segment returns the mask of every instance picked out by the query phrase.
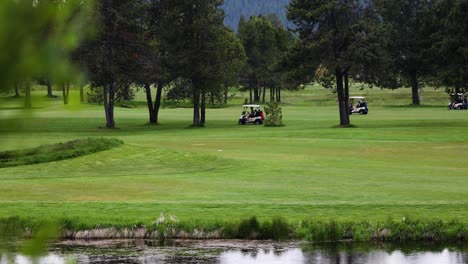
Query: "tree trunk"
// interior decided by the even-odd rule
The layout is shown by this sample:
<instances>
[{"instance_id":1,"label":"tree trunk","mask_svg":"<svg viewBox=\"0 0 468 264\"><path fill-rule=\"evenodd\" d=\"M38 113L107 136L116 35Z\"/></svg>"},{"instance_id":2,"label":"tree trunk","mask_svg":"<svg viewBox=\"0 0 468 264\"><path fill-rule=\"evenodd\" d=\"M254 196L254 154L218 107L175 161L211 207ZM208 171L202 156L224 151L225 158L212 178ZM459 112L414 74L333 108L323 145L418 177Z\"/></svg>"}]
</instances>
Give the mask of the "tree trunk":
<instances>
[{"instance_id":1,"label":"tree trunk","mask_svg":"<svg viewBox=\"0 0 468 264\"><path fill-rule=\"evenodd\" d=\"M349 111L346 107L347 103L346 102L345 94L343 84L343 74L341 70L342 69L336 69L335 75L336 77L337 84L338 102L339 106L340 122L340 126L342 127L346 127L350 125L349 113L347 112Z\"/></svg>"},{"instance_id":2,"label":"tree trunk","mask_svg":"<svg viewBox=\"0 0 468 264\"><path fill-rule=\"evenodd\" d=\"M110 86L109 93L109 115L110 119L108 123L108 127L111 128L115 128L114 112L115 96L115 92L116 88L115 87L115 83L112 82Z\"/></svg>"},{"instance_id":3,"label":"tree trunk","mask_svg":"<svg viewBox=\"0 0 468 264\"><path fill-rule=\"evenodd\" d=\"M206 119L206 94L205 90L202 90L201 95L201 114L200 125L203 126L205 125Z\"/></svg>"},{"instance_id":4,"label":"tree trunk","mask_svg":"<svg viewBox=\"0 0 468 264\"><path fill-rule=\"evenodd\" d=\"M124 86L122 99L124 100L122 101L129 101L131 100L130 95L130 84L125 84Z\"/></svg>"},{"instance_id":5,"label":"tree trunk","mask_svg":"<svg viewBox=\"0 0 468 264\"><path fill-rule=\"evenodd\" d=\"M252 88L253 90L252 86L253 84L252 81L249 87L250 96L249 99L249 103L252 104Z\"/></svg>"},{"instance_id":6,"label":"tree trunk","mask_svg":"<svg viewBox=\"0 0 468 264\"><path fill-rule=\"evenodd\" d=\"M228 94L229 88L227 83L225 83L224 88L224 104L227 104L228 102Z\"/></svg>"},{"instance_id":7,"label":"tree trunk","mask_svg":"<svg viewBox=\"0 0 468 264\"><path fill-rule=\"evenodd\" d=\"M347 71L344 76L344 92L345 106L348 112L348 116L349 114L349 75Z\"/></svg>"},{"instance_id":8,"label":"tree trunk","mask_svg":"<svg viewBox=\"0 0 468 264\"><path fill-rule=\"evenodd\" d=\"M107 84L103 86L103 103L105 112L106 120L106 127L109 127L110 122L108 121L110 120L109 111L109 109L108 94L109 88Z\"/></svg>"},{"instance_id":9,"label":"tree trunk","mask_svg":"<svg viewBox=\"0 0 468 264\"><path fill-rule=\"evenodd\" d=\"M115 88L113 83L112 83L105 85L103 90L104 102L104 106L106 117L106 127L109 128L115 128L114 113Z\"/></svg>"},{"instance_id":10,"label":"tree trunk","mask_svg":"<svg viewBox=\"0 0 468 264\"><path fill-rule=\"evenodd\" d=\"M259 102L259 88L257 84L257 82L254 88L254 102Z\"/></svg>"},{"instance_id":11,"label":"tree trunk","mask_svg":"<svg viewBox=\"0 0 468 264\"><path fill-rule=\"evenodd\" d=\"M155 124L158 124L159 122L159 112L161 104L162 91L164 86L164 84L163 82L159 82L157 85L156 97L155 101L154 110Z\"/></svg>"},{"instance_id":12,"label":"tree trunk","mask_svg":"<svg viewBox=\"0 0 468 264\"><path fill-rule=\"evenodd\" d=\"M15 97L20 97L19 89L19 85L18 82L15 82L14 85Z\"/></svg>"},{"instance_id":13,"label":"tree trunk","mask_svg":"<svg viewBox=\"0 0 468 264\"><path fill-rule=\"evenodd\" d=\"M277 102L279 102L280 104L281 100L281 88L279 85L277 93Z\"/></svg>"},{"instance_id":14,"label":"tree trunk","mask_svg":"<svg viewBox=\"0 0 468 264\"><path fill-rule=\"evenodd\" d=\"M263 87L259 87L258 94L258 102L260 102L263 94L262 89L263 91Z\"/></svg>"},{"instance_id":15,"label":"tree trunk","mask_svg":"<svg viewBox=\"0 0 468 264\"><path fill-rule=\"evenodd\" d=\"M151 88L150 84L145 84L145 88L147 103L147 105L149 113L149 123L152 124L156 124L156 119L154 115L153 100L152 102Z\"/></svg>"},{"instance_id":16,"label":"tree trunk","mask_svg":"<svg viewBox=\"0 0 468 264\"><path fill-rule=\"evenodd\" d=\"M270 87L270 102L273 102L274 100L274 91L273 93L274 87Z\"/></svg>"},{"instance_id":17,"label":"tree trunk","mask_svg":"<svg viewBox=\"0 0 468 264\"><path fill-rule=\"evenodd\" d=\"M46 81L47 89L47 97L51 98L55 96L53 96L52 86L52 82L49 80Z\"/></svg>"},{"instance_id":18,"label":"tree trunk","mask_svg":"<svg viewBox=\"0 0 468 264\"><path fill-rule=\"evenodd\" d=\"M31 84L29 80L26 81L25 94L25 109L31 109L32 107L31 90Z\"/></svg>"},{"instance_id":19,"label":"tree trunk","mask_svg":"<svg viewBox=\"0 0 468 264\"><path fill-rule=\"evenodd\" d=\"M67 105L69 103L69 99L70 89L70 82L67 82L66 87L67 102Z\"/></svg>"},{"instance_id":20,"label":"tree trunk","mask_svg":"<svg viewBox=\"0 0 468 264\"><path fill-rule=\"evenodd\" d=\"M262 103L265 103L266 91L266 86L264 83L263 90L262 99Z\"/></svg>"},{"instance_id":21,"label":"tree trunk","mask_svg":"<svg viewBox=\"0 0 468 264\"><path fill-rule=\"evenodd\" d=\"M412 90L412 104L415 105L420 105L419 88L419 83L418 78L416 73L411 73L410 78Z\"/></svg>"},{"instance_id":22,"label":"tree trunk","mask_svg":"<svg viewBox=\"0 0 468 264\"><path fill-rule=\"evenodd\" d=\"M198 84L194 82L193 93L193 127L197 127L200 126L200 92L198 89Z\"/></svg>"},{"instance_id":23,"label":"tree trunk","mask_svg":"<svg viewBox=\"0 0 468 264\"><path fill-rule=\"evenodd\" d=\"M216 100L215 97L215 96L214 92L209 92L210 104L214 105Z\"/></svg>"},{"instance_id":24,"label":"tree trunk","mask_svg":"<svg viewBox=\"0 0 468 264\"><path fill-rule=\"evenodd\" d=\"M69 101L69 83L62 83L62 89L63 99L64 105L68 105Z\"/></svg>"}]
</instances>

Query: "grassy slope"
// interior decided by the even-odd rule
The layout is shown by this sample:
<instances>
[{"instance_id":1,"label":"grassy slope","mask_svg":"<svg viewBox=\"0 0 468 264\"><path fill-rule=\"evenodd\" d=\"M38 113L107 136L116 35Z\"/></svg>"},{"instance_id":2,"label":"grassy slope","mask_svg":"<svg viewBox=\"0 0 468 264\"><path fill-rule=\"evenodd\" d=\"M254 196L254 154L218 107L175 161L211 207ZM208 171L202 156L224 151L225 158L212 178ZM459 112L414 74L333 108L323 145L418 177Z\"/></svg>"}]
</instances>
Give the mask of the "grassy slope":
<instances>
[{"instance_id":1,"label":"grassy slope","mask_svg":"<svg viewBox=\"0 0 468 264\"><path fill-rule=\"evenodd\" d=\"M191 109L163 109L161 115L161 127L145 126L146 109L116 109L116 121L119 129L111 131L97 128L104 124L102 108L95 106L84 106L79 111L62 107L59 100L40 103L41 108L30 114L11 109L0 111L0 151L87 137L116 137L126 143L123 147L70 160L27 166L0 169L0 216L30 216L39 218L64 217L79 219L84 225L148 223L153 220L162 212L174 213L179 219L229 219L256 215L261 218L284 216L293 221L308 218L346 220L378 220L403 217L453 219L468 223L468 165L464 161L468 153L468 112L445 110L446 97L442 91L427 91L422 95L428 106L418 108L403 106L409 99L409 90L385 91L375 90L353 91L368 96L371 109L369 116L352 116L352 121L357 128L343 129L333 128L338 122L337 110L330 92L317 89L285 94L284 119L287 127L273 128L236 125L239 107L208 110L208 127L201 129L187 129L191 119ZM2 108L14 108L11 100L1 100ZM240 95L235 103L243 101Z\"/></svg>"}]
</instances>

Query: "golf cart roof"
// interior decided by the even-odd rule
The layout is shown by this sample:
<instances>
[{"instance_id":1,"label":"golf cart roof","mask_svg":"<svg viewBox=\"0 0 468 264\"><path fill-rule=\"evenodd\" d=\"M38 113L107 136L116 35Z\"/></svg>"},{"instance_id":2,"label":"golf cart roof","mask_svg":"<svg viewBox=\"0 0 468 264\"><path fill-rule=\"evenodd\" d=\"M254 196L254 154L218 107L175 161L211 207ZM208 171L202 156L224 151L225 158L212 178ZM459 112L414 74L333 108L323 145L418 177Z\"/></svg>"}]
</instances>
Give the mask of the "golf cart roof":
<instances>
[{"instance_id":1,"label":"golf cart roof","mask_svg":"<svg viewBox=\"0 0 468 264\"><path fill-rule=\"evenodd\" d=\"M365 97L361 96L353 96L349 97L349 99L365 99Z\"/></svg>"},{"instance_id":2,"label":"golf cart roof","mask_svg":"<svg viewBox=\"0 0 468 264\"><path fill-rule=\"evenodd\" d=\"M243 105L243 107L253 107L258 108L261 106L259 105L247 104L249 105Z\"/></svg>"}]
</instances>

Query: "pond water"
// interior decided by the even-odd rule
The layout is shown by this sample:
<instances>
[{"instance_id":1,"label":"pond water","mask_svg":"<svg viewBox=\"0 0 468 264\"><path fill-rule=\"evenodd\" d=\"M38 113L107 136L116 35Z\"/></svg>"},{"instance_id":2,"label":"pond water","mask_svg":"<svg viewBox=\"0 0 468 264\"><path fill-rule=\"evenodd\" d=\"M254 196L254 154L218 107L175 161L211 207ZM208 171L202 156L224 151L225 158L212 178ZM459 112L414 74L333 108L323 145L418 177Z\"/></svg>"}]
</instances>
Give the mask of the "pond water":
<instances>
[{"instance_id":1,"label":"pond water","mask_svg":"<svg viewBox=\"0 0 468 264\"><path fill-rule=\"evenodd\" d=\"M92 264L117 263L134 264L159 263L218 263L222 264L255 263L279 263L284 264L288 263L359 264L370 263L407 264L424 264L428 263L447 264L468 264L468 245L464 244L443 245L430 243L402 244L374 243L333 243L315 244L295 242L247 241L230 240L226 241L175 241L163 244L157 241L135 240L113 240L111 241L65 241L51 246L45 256L34 259L13 253L4 253L0 249L0 264L8 264L12 263L25 264L35 263L42 264L57 264L80 263Z\"/></svg>"}]
</instances>

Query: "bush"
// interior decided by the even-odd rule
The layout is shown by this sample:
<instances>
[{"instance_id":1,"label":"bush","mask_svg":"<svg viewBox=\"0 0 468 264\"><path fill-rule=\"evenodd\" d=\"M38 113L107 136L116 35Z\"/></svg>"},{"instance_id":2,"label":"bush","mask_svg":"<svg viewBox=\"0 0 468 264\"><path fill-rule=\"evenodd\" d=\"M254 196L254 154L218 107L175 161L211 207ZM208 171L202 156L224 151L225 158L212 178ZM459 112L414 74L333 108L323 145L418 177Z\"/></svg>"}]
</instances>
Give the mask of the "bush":
<instances>
[{"instance_id":1,"label":"bush","mask_svg":"<svg viewBox=\"0 0 468 264\"><path fill-rule=\"evenodd\" d=\"M279 104L278 102L273 102L271 103L267 103L267 105L265 108L266 117L265 122L265 126L283 126L282 117L282 109Z\"/></svg>"}]
</instances>

